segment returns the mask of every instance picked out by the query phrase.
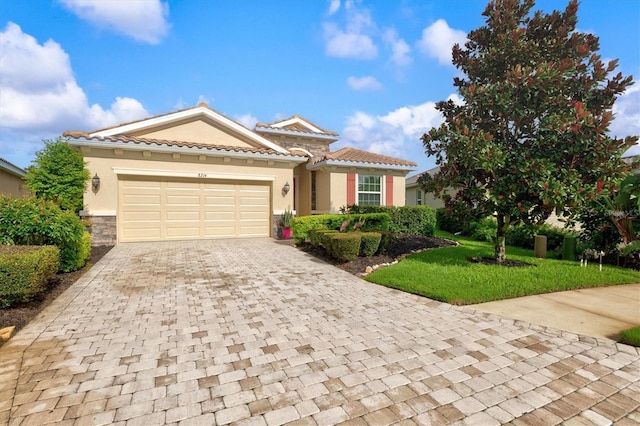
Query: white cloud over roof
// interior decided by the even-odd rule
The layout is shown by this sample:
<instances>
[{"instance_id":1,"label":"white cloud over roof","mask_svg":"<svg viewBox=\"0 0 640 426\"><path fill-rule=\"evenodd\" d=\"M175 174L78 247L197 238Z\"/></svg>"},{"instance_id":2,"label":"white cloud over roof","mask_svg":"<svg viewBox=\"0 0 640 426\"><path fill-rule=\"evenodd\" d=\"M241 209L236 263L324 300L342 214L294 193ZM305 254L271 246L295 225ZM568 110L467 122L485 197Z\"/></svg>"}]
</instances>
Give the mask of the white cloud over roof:
<instances>
[{"instance_id":1,"label":"white cloud over roof","mask_svg":"<svg viewBox=\"0 0 640 426\"><path fill-rule=\"evenodd\" d=\"M323 24L324 36L326 42L325 51L328 56L343 58L364 59L373 59L377 57L378 51L377 47L373 41L371 34L375 29L375 25L368 9L359 7L352 1L347 1L344 8L346 16L346 21L342 29L335 22L326 22ZM339 8L339 5L331 15L335 15Z\"/></svg>"},{"instance_id":2,"label":"white cloud over roof","mask_svg":"<svg viewBox=\"0 0 640 426\"><path fill-rule=\"evenodd\" d=\"M464 31L451 28L444 19L439 19L423 30L422 38L416 43L421 52L429 56L436 58L440 64L447 65L452 65L452 47L457 43L463 46L466 41L466 34Z\"/></svg>"},{"instance_id":3,"label":"white cloud over roof","mask_svg":"<svg viewBox=\"0 0 640 426\"><path fill-rule=\"evenodd\" d=\"M382 84L373 76L368 76L358 77L350 76L347 80L349 87L353 90L359 91L374 90L379 90L382 88Z\"/></svg>"},{"instance_id":4,"label":"white cloud over roof","mask_svg":"<svg viewBox=\"0 0 640 426\"><path fill-rule=\"evenodd\" d=\"M117 97L108 110L97 104L90 105L86 94L75 80L68 55L56 41L49 40L41 44L32 36L23 32L17 24L10 22L0 34L0 120L3 139L20 135L20 140L28 140L27 144L39 144L41 139L55 137L69 129L95 129L141 118L149 115L140 102L129 97ZM19 149L8 144L0 142L4 150L14 150ZM21 147L23 151L30 147Z\"/></svg>"},{"instance_id":5,"label":"white cloud over roof","mask_svg":"<svg viewBox=\"0 0 640 426\"><path fill-rule=\"evenodd\" d=\"M65 7L80 18L99 28L113 31L145 43L158 44L164 36L168 33L170 26L168 22L169 8L168 4L158 0L138 0L116 1L92 0L59 0Z\"/></svg>"}]
</instances>

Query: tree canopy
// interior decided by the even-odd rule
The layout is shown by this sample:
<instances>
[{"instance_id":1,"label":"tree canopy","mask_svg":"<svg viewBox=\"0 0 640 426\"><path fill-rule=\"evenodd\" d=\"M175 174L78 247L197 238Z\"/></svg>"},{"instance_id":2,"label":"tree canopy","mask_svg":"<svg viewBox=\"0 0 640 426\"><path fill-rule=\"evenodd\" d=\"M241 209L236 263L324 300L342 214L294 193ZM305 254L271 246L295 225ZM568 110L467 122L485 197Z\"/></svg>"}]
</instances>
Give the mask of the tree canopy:
<instances>
[{"instance_id":1,"label":"tree canopy","mask_svg":"<svg viewBox=\"0 0 640 426\"><path fill-rule=\"evenodd\" d=\"M595 35L576 31L578 2L571 0L564 11L532 12L535 0L496 0L490 2L483 13L487 24L470 32L464 48L456 44L453 49L453 63L464 75L454 79L454 84L463 100L459 104L451 100L438 102L437 107L446 120L440 127L431 129L422 139L427 155L435 155L440 171L434 177L424 179L425 188L440 195L445 187L458 191L452 201L472 206L479 215L495 215L497 219L496 260L505 260L504 236L509 225L544 221L553 211L567 216L572 209L599 193L613 189L620 176L628 167L621 159L624 152L637 141L637 137L613 138L608 135L608 128L613 118L612 107L617 97L633 83L631 76L623 77L621 73L613 74L618 62L614 60L605 65L598 54L600 40Z\"/></svg>"},{"instance_id":2,"label":"tree canopy","mask_svg":"<svg viewBox=\"0 0 640 426\"><path fill-rule=\"evenodd\" d=\"M44 148L36 153L36 157L31 166L27 168L25 179L27 186L37 197L56 202L62 209L77 212L83 208L83 195L90 176L89 171L85 168L86 164L81 154L61 139L55 140L46 140Z\"/></svg>"}]
</instances>

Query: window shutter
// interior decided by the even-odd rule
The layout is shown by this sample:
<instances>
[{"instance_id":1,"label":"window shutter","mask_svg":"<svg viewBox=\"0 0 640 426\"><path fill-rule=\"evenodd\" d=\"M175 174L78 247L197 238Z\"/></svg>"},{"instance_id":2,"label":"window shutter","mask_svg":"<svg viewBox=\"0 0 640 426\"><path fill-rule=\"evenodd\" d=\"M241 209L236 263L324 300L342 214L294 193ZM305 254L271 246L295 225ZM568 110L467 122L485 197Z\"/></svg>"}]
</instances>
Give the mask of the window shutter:
<instances>
[{"instance_id":1,"label":"window shutter","mask_svg":"<svg viewBox=\"0 0 640 426\"><path fill-rule=\"evenodd\" d=\"M388 175L386 176L385 177L386 181L385 190L386 190L385 203L386 206L392 206L393 204L393 177L392 175Z\"/></svg>"},{"instance_id":2,"label":"window shutter","mask_svg":"<svg viewBox=\"0 0 640 426\"><path fill-rule=\"evenodd\" d=\"M348 173L347 176L347 205L351 205L356 204L356 174L354 173Z\"/></svg>"}]
</instances>

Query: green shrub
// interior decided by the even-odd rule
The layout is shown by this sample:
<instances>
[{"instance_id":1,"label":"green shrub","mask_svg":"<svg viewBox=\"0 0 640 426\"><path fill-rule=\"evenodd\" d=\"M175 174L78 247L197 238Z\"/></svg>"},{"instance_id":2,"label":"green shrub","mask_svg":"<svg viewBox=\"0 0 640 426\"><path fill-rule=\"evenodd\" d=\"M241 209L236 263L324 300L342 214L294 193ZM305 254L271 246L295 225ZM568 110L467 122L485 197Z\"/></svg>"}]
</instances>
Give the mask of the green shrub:
<instances>
[{"instance_id":1,"label":"green shrub","mask_svg":"<svg viewBox=\"0 0 640 426\"><path fill-rule=\"evenodd\" d=\"M70 211L63 211L53 202L35 198L13 198L2 195L0 199L0 239L6 243L18 245L56 245L60 250L60 269L65 272L76 270L83 266L90 254L90 240L87 247L87 240L82 222L76 214Z\"/></svg>"},{"instance_id":2,"label":"green shrub","mask_svg":"<svg viewBox=\"0 0 640 426\"><path fill-rule=\"evenodd\" d=\"M332 256L341 261L350 261L355 259L358 257L361 241L361 233L357 232L353 232L349 233L334 233L329 235L331 242L331 249L329 250Z\"/></svg>"},{"instance_id":3,"label":"green shrub","mask_svg":"<svg viewBox=\"0 0 640 426\"><path fill-rule=\"evenodd\" d=\"M377 254L386 253L391 243L393 233L392 235L391 231L385 230L374 230L370 232L375 232L380 234L381 238L378 249L376 253Z\"/></svg>"},{"instance_id":4,"label":"green shrub","mask_svg":"<svg viewBox=\"0 0 640 426\"><path fill-rule=\"evenodd\" d=\"M292 218L292 233L296 244L301 244L309 238L309 230L325 229L338 230L345 220L350 220L351 223L348 229L352 229L353 225L357 222L364 222L361 231L368 231L374 229L389 229L390 223L390 218L388 214L382 213L374 213L372 214L352 214L347 216L339 214L316 215L296 217Z\"/></svg>"},{"instance_id":5,"label":"green shrub","mask_svg":"<svg viewBox=\"0 0 640 426\"><path fill-rule=\"evenodd\" d=\"M434 232L436 224L436 214L434 209L429 206L422 205L420 206L407 206L397 207L393 206L353 205L342 209L353 217L359 214L366 214L385 213L389 215L390 219L390 224L388 228L392 233L402 233L432 236ZM365 230L374 230L373 226Z\"/></svg>"},{"instance_id":6,"label":"green shrub","mask_svg":"<svg viewBox=\"0 0 640 426\"><path fill-rule=\"evenodd\" d=\"M464 224L454 215L452 211L444 207L436 210L436 218L437 226L440 230L452 233L456 233L461 232Z\"/></svg>"},{"instance_id":7,"label":"green shrub","mask_svg":"<svg viewBox=\"0 0 640 426\"><path fill-rule=\"evenodd\" d=\"M495 242L497 227L497 221L492 217L488 217L477 221L471 221L466 224L462 232L465 235L476 241Z\"/></svg>"},{"instance_id":8,"label":"green shrub","mask_svg":"<svg viewBox=\"0 0 640 426\"><path fill-rule=\"evenodd\" d=\"M323 247L327 250L331 250L331 235L336 234L340 231L334 230L322 230L317 232L319 236L318 241L319 245Z\"/></svg>"},{"instance_id":9,"label":"green shrub","mask_svg":"<svg viewBox=\"0 0 640 426\"><path fill-rule=\"evenodd\" d=\"M564 237L568 235L573 235L571 232L560 229L547 224L541 225L522 225L510 227L507 231L505 240L507 245L508 245L530 249L534 249L535 239L535 235L545 235L547 238L547 247L549 252L552 252L562 248Z\"/></svg>"},{"instance_id":10,"label":"green shrub","mask_svg":"<svg viewBox=\"0 0 640 426\"><path fill-rule=\"evenodd\" d=\"M54 246L0 246L0 308L7 308L15 303L29 301L32 297L45 290L47 280L55 274L59 267L59 249Z\"/></svg>"},{"instance_id":11,"label":"green shrub","mask_svg":"<svg viewBox=\"0 0 640 426\"><path fill-rule=\"evenodd\" d=\"M361 232L360 256L364 256L366 257L373 256L378 250L382 236L380 233L374 232Z\"/></svg>"}]
</instances>

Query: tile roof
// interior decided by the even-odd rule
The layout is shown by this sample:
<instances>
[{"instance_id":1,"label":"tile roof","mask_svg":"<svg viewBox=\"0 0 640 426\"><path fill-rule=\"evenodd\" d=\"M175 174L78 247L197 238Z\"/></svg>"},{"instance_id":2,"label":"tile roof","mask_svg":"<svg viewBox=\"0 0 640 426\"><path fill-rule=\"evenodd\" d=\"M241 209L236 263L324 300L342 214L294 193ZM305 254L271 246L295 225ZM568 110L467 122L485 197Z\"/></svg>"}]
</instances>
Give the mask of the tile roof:
<instances>
[{"instance_id":1,"label":"tile roof","mask_svg":"<svg viewBox=\"0 0 640 426\"><path fill-rule=\"evenodd\" d=\"M439 172L440 168L439 166L433 168L428 170L409 177L407 178L405 182L406 186L417 184L419 178L426 174L428 174L432 176Z\"/></svg>"},{"instance_id":2,"label":"tile roof","mask_svg":"<svg viewBox=\"0 0 640 426\"><path fill-rule=\"evenodd\" d=\"M271 123L264 123L258 122L255 126L257 131L259 131L258 128L263 128L277 130L292 131L305 133L312 134L321 134L325 135L338 137L340 135L335 132L323 129L312 122L297 114L288 118ZM298 123L290 125L284 126L277 126L278 124L286 122L293 119L298 119L307 123L320 130L320 133L312 131L305 126Z\"/></svg>"},{"instance_id":3,"label":"tile roof","mask_svg":"<svg viewBox=\"0 0 640 426\"><path fill-rule=\"evenodd\" d=\"M241 152L247 153L281 155L282 156L290 156L306 158L306 156L292 153L284 154L269 148L247 147L227 145L219 145L191 142L146 138L118 135L101 137L97 136L91 137L89 133L80 131L65 131L62 136L78 139L83 138L89 141L110 142L115 142L131 143L142 147L151 145L175 147L199 148L214 151Z\"/></svg>"},{"instance_id":4,"label":"tile roof","mask_svg":"<svg viewBox=\"0 0 640 426\"><path fill-rule=\"evenodd\" d=\"M315 160L314 163L330 160L349 162L367 163L414 167L418 164L414 162L396 158L373 153L356 149L354 148L346 147L337 151L328 153L323 157Z\"/></svg>"}]
</instances>

